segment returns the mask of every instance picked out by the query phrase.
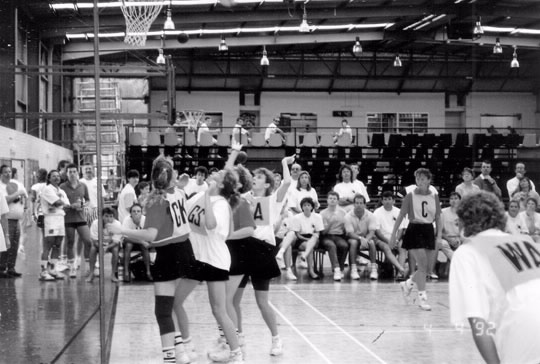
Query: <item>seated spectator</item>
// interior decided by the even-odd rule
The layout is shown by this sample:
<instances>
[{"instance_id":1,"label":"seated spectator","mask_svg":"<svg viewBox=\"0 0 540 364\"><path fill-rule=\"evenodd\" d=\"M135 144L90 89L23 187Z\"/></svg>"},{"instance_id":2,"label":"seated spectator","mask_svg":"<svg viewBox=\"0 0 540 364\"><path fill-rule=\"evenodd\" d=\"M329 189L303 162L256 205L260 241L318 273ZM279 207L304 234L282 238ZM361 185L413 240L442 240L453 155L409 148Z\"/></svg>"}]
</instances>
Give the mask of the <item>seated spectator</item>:
<instances>
[{"instance_id":1,"label":"seated spectator","mask_svg":"<svg viewBox=\"0 0 540 364\"><path fill-rule=\"evenodd\" d=\"M314 201L315 205L315 210L319 210L318 209L320 205L318 201L318 197L317 193L315 189L311 187L311 177L307 171L303 171L299 174L298 181L294 184L296 184L296 189L290 190L289 201L290 210L295 214L298 214L302 212L300 202L306 197L310 197Z\"/></svg>"},{"instance_id":2,"label":"seated spectator","mask_svg":"<svg viewBox=\"0 0 540 364\"><path fill-rule=\"evenodd\" d=\"M508 192L508 196L511 197L515 194L513 193L517 191L519 186L519 182L525 177L526 171L525 164L522 162L518 162L515 166L515 176L507 181L506 186ZM531 190L536 191L533 181L530 181L531 186Z\"/></svg>"},{"instance_id":3,"label":"seated spectator","mask_svg":"<svg viewBox=\"0 0 540 364\"><path fill-rule=\"evenodd\" d=\"M208 124L212 124L212 118L210 117L205 117L205 119L200 121L198 126L197 133L197 143L200 143L201 139L201 135L204 133L218 133L221 131L218 129L210 130L208 126ZM217 141L216 139L212 137L213 143L216 145Z\"/></svg>"},{"instance_id":4,"label":"seated spectator","mask_svg":"<svg viewBox=\"0 0 540 364\"><path fill-rule=\"evenodd\" d=\"M524 177L519 181L519 185L517 189L511 196L512 200L518 200L520 203L520 211L526 211L526 199L531 198L536 199L537 205L540 204L540 195L536 191L532 190L532 185L530 180L528 177Z\"/></svg>"},{"instance_id":5,"label":"seated spectator","mask_svg":"<svg viewBox=\"0 0 540 364\"><path fill-rule=\"evenodd\" d=\"M366 201L366 204L370 202L370 199L366 188L363 182L358 179L359 174L360 170L360 167L358 163L354 163L349 166L351 166L352 176L352 182L354 191L363 195Z\"/></svg>"},{"instance_id":6,"label":"seated spectator","mask_svg":"<svg viewBox=\"0 0 540 364\"><path fill-rule=\"evenodd\" d=\"M342 123L342 127L339 130L335 135L334 137L334 141L337 143L338 139L344 135L348 135L350 141L352 141L353 135L352 129L351 128L348 123L348 120L344 119L343 119L341 123Z\"/></svg>"},{"instance_id":7,"label":"seated spectator","mask_svg":"<svg viewBox=\"0 0 540 364\"><path fill-rule=\"evenodd\" d=\"M395 222L400 213L400 209L394 206L395 200L392 192L387 191L382 194L382 205L373 212L377 222L377 228L375 232L376 237L375 242L376 249L383 251L386 257L397 269L401 277L404 277L405 272L403 267L393 254L393 250L399 251L397 246L390 246L390 239ZM401 228L398 234L401 238L405 228ZM406 254L406 251L402 250L400 254L403 258ZM402 239L397 239L396 242L397 242Z\"/></svg>"},{"instance_id":8,"label":"seated spectator","mask_svg":"<svg viewBox=\"0 0 540 364\"><path fill-rule=\"evenodd\" d=\"M517 200L511 200L508 204L508 210L506 213L507 218L505 228L505 232L515 235L524 234L528 234L527 224L524 220L524 216L520 212L520 202Z\"/></svg>"},{"instance_id":9,"label":"seated spectator","mask_svg":"<svg viewBox=\"0 0 540 364\"><path fill-rule=\"evenodd\" d=\"M377 229L377 221L371 212L366 209L365 197L360 194L356 194L353 199L354 208L345 215L345 229L348 237L349 251L350 275L352 279L356 280L360 279L357 268L356 259L360 250L369 250L369 254L371 265L370 279L374 280L378 279L378 269L376 261L376 256L375 233Z\"/></svg>"},{"instance_id":10,"label":"seated spectator","mask_svg":"<svg viewBox=\"0 0 540 364\"><path fill-rule=\"evenodd\" d=\"M147 202L150 192L150 183L145 181L141 181L137 186L136 191L136 193L138 189L138 195L137 199L138 203L142 206L143 211L143 215L146 215L146 206Z\"/></svg>"},{"instance_id":11,"label":"seated spectator","mask_svg":"<svg viewBox=\"0 0 540 364\"><path fill-rule=\"evenodd\" d=\"M333 191L330 191L327 196L327 208L321 211L320 214L323 219L324 229L321 233L320 240L320 246L325 249L328 253L332 268L334 281L340 281L343 276L344 264L348 251L348 245L345 232L345 211L338 206L339 194Z\"/></svg>"},{"instance_id":12,"label":"seated spectator","mask_svg":"<svg viewBox=\"0 0 540 364\"><path fill-rule=\"evenodd\" d=\"M152 281L152 276L150 270L150 258L148 248L144 242L131 239L124 237L124 276L123 278L124 282L130 282L131 278L130 263L131 253L134 249L141 252L146 271L146 276L148 281ZM130 209L130 216L126 217L122 224L123 228L133 230L139 230L144 228L145 221L145 217L142 212L142 206L135 202Z\"/></svg>"},{"instance_id":13,"label":"seated spectator","mask_svg":"<svg viewBox=\"0 0 540 364\"><path fill-rule=\"evenodd\" d=\"M121 229L122 226L119 221L115 219L114 209L106 207L102 210L103 222L103 249L104 253L108 252L112 252L111 263L112 270L111 273L111 280L114 282L118 282L117 271L119 252L122 236L121 234L112 234L107 227L107 224L111 224ZM92 242L89 259L90 261L90 271L86 281L90 283L93 282L95 275L96 258L99 250L99 243L98 224L99 220L95 220L91 226L90 231Z\"/></svg>"},{"instance_id":14,"label":"seated spectator","mask_svg":"<svg viewBox=\"0 0 540 364\"><path fill-rule=\"evenodd\" d=\"M318 214L313 212L315 204L311 198L307 197L301 201L302 213L294 216L290 220L290 231L285 235L276 259L283 260L284 251L290 246L303 250L299 258L304 262L307 262L309 278L316 279L320 277L314 272L312 253L318 242L320 232L324 230L324 225L322 217Z\"/></svg>"},{"instance_id":15,"label":"seated spectator","mask_svg":"<svg viewBox=\"0 0 540 364\"><path fill-rule=\"evenodd\" d=\"M245 124L244 120L240 117L238 117L232 131L232 136L234 140L241 144L243 141L241 137L245 135L247 138L249 144L251 141L249 135L250 135L249 131L244 128L243 125Z\"/></svg>"},{"instance_id":16,"label":"seated spectator","mask_svg":"<svg viewBox=\"0 0 540 364\"><path fill-rule=\"evenodd\" d=\"M463 170L461 175L463 180L463 182L457 186L456 185L455 191L462 197L463 197L471 193L475 193L480 191L480 187L473 183L474 178L474 174L471 168L466 167Z\"/></svg>"},{"instance_id":17,"label":"seated spectator","mask_svg":"<svg viewBox=\"0 0 540 364\"><path fill-rule=\"evenodd\" d=\"M479 186L481 190L494 193L496 195L501 199L501 191L497 184L497 182L492 178L490 174L492 170L492 166L491 161L487 160L482 162L481 169L481 174L475 179L473 183Z\"/></svg>"},{"instance_id":18,"label":"seated spectator","mask_svg":"<svg viewBox=\"0 0 540 364\"><path fill-rule=\"evenodd\" d=\"M528 198L526 201L526 211L519 212L525 222L528 233L533 239L535 242L540 243L540 213L535 212L538 206L536 199L532 198Z\"/></svg>"},{"instance_id":19,"label":"seated spectator","mask_svg":"<svg viewBox=\"0 0 540 364\"><path fill-rule=\"evenodd\" d=\"M268 142L272 135L277 133L278 134L282 137L283 141L285 141L285 133L278 127L280 120L280 116L275 116L277 117L274 117L272 122L268 125L265 131L265 138L266 142Z\"/></svg>"}]
</instances>

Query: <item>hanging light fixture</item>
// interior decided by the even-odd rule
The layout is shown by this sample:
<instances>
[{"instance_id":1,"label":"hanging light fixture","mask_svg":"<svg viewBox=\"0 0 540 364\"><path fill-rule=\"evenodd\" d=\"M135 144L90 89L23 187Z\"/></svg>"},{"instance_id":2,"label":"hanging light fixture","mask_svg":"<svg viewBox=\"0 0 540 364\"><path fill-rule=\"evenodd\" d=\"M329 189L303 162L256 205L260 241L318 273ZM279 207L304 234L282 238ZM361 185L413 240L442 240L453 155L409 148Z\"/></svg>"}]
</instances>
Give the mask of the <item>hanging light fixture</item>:
<instances>
[{"instance_id":1,"label":"hanging light fixture","mask_svg":"<svg viewBox=\"0 0 540 364\"><path fill-rule=\"evenodd\" d=\"M166 61L163 53L163 49L159 49L159 54L156 60L156 62L158 65L162 65L166 64Z\"/></svg>"},{"instance_id":2,"label":"hanging light fixture","mask_svg":"<svg viewBox=\"0 0 540 364\"><path fill-rule=\"evenodd\" d=\"M263 50L262 57L260 61L260 65L263 66L269 66L270 63L268 58L267 56L267 52L265 47L263 44Z\"/></svg>"},{"instance_id":3,"label":"hanging light fixture","mask_svg":"<svg viewBox=\"0 0 540 364\"><path fill-rule=\"evenodd\" d=\"M499 37L497 37L496 40L495 44L493 48L493 54L502 54L503 52L503 50L500 41Z\"/></svg>"},{"instance_id":4,"label":"hanging light fixture","mask_svg":"<svg viewBox=\"0 0 540 364\"><path fill-rule=\"evenodd\" d=\"M396 54L393 65L395 67L402 67L402 62L400 58L399 54Z\"/></svg>"},{"instance_id":5,"label":"hanging light fixture","mask_svg":"<svg viewBox=\"0 0 540 364\"><path fill-rule=\"evenodd\" d=\"M359 56L363 51L360 41L359 37L356 37L356 40L352 50L354 55L357 56Z\"/></svg>"},{"instance_id":6,"label":"hanging light fixture","mask_svg":"<svg viewBox=\"0 0 540 364\"><path fill-rule=\"evenodd\" d=\"M220 45L219 43L218 49L220 52L224 52L228 51L228 46L225 40L225 38L222 34L221 38Z\"/></svg>"},{"instance_id":7,"label":"hanging light fixture","mask_svg":"<svg viewBox=\"0 0 540 364\"><path fill-rule=\"evenodd\" d=\"M510 65L511 68L518 68L520 67L519 62L517 58L517 46L514 45L513 47L514 49L513 54L513 58Z\"/></svg>"},{"instance_id":8,"label":"hanging light fixture","mask_svg":"<svg viewBox=\"0 0 540 364\"><path fill-rule=\"evenodd\" d=\"M307 33L310 32L310 27L307 21L307 15L306 6L304 2L304 10L303 14L302 21L299 27L299 32L303 33Z\"/></svg>"},{"instance_id":9,"label":"hanging light fixture","mask_svg":"<svg viewBox=\"0 0 540 364\"><path fill-rule=\"evenodd\" d=\"M483 28L481 24L481 18L482 17L478 16L474 27L473 30L473 34L478 35L484 34L484 32Z\"/></svg>"},{"instance_id":10,"label":"hanging light fixture","mask_svg":"<svg viewBox=\"0 0 540 364\"><path fill-rule=\"evenodd\" d=\"M166 20L164 24L164 30L175 30L175 25L172 19L172 14L171 3L169 3L166 14Z\"/></svg>"}]
</instances>

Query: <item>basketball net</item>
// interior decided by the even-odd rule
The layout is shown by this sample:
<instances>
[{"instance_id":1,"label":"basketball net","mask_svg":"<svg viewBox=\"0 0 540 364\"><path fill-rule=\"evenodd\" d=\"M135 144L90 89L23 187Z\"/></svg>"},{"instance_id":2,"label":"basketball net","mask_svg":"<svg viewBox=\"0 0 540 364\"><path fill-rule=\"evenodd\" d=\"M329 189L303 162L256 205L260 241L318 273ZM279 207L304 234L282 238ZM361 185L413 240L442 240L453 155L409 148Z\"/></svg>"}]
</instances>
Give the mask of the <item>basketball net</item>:
<instances>
[{"instance_id":1,"label":"basketball net","mask_svg":"<svg viewBox=\"0 0 540 364\"><path fill-rule=\"evenodd\" d=\"M122 0L121 9L126 21L126 34L124 42L133 46L144 46L146 42L147 34L152 24L162 9L162 0Z\"/></svg>"},{"instance_id":2,"label":"basketball net","mask_svg":"<svg viewBox=\"0 0 540 364\"><path fill-rule=\"evenodd\" d=\"M191 131L195 131L199 125L200 121L204 118L205 114L204 110L183 110L178 112L178 117L174 125L178 127L187 127Z\"/></svg>"}]
</instances>

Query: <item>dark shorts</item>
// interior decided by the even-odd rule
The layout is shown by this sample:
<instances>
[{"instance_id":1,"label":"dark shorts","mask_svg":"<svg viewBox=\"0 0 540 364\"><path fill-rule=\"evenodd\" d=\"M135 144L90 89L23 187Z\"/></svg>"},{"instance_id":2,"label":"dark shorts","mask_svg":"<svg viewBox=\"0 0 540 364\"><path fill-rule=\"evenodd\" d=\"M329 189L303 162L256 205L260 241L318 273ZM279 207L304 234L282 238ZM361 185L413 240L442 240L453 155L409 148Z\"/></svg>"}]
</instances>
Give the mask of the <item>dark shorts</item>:
<instances>
[{"instance_id":1,"label":"dark shorts","mask_svg":"<svg viewBox=\"0 0 540 364\"><path fill-rule=\"evenodd\" d=\"M189 276L185 277L187 278L199 281L213 282L222 281L227 281L229 278L229 271L220 269L213 266L207 263L195 260L192 268L193 268L190 272Z\"/></svg>"},{"instance_id":2,"label":"dark shorts","mask_svg":"<svg viewBox=\"0 0 540 364\"><path fill-rule=\"evenodd\" d=\"M37 227L41 229L44 229L44 215L38 215L36 223Z\"/></svg>"},{"instance_id":3,"label":"dark shorts","mask_svg":"<svg viewBox=\"0 0 540 364\"><path fill-rule=\"evenodd\" d=\"M249 244L249 238L243 238L245 239L229 240L226 241L231 257L231 265L229 271L229 275L240 275L244 274L248 272L248 266L250 259L251 259L247 253L247 244Z\"/></svg>"},{"instance_id":4,"label":"dark shorts","mask_svg":"<svg viewBox=\"0 0 540 364\"><path fill-rule=\"evenodd\" d=\"M434 228L432 224L409 223L409 224L403 237L403 241L402 248L407 250L416 249L427 249L431 250L435 249L435 237Z\"/></svg>"},{"instance_id":5,"label":"dark shorts","mask_svg":"<svg viewBox=\"0 0 540 364\"><path fill-rule=\"evenodd\" d=\"M65 223L65 227L68 228L75 228L75 229L82 226L88 226L86 221L82 221L84 222L77 222Z\"/></svg>"},{"instance_id":6,"label":"dark shorts","mask_svg":"<svg viewBox=\"0 0 540 364\"><path fill-rule=\"evenodd\" d=\"M176 243L172 243L168 245L156 248L156 258L155 262L151 267L151 271L154 281L161 282L174 280L180 278L190 278L192 275L192 271L195 269L196 263L190 241L186 240L187 241Z\"/></svg>"},{"instance_id":7,"label":"dark shorts","mask_svg":"<svg viewBox=\"0 0 540 364\"><path fill-rule=\"evenodd\" d=\"M249 257L246 265L247 269L246 274L250 275L252 278L265 280L280 276L281 272L275 258L276 252L276 247L273 245L253 237L251 237L246 239L246 248L245 246L246 256Z\"/></svg>"},{"instance_id":8,"label":"dark shorts","mask_svg":"<svg viewBox=\"0 0 540 364\"><path fill-rule=\"evenodd\" d=\"M141 244L128 239L124 239L123 244L124 248L126 245L127 244L131 244L131 250L132 252L137 251L141 251L146 250Z\"/></svg>"},{"instance_id":9,"label":"dark shorts","mask_svg":"<svg viewBox=\"0 0 540 364\"><path fill-rule=\"evenodd\" d=\"M261 279L253 277L248 276L250 275L245 275L240 283L239 288L245 288L250 280L251 277L251 279L252 285L255 291L269 291L270 281L270 279Z\"/></svg>"}]
</instances>

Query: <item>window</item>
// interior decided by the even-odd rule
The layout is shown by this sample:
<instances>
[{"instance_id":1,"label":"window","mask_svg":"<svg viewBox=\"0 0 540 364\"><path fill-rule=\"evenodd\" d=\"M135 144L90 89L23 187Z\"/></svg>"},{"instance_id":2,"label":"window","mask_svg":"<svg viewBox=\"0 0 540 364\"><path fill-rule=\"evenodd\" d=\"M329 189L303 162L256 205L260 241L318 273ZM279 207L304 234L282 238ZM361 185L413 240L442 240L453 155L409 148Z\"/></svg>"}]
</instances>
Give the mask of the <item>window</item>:
<instances>
[{"instance_id":1,"label":"window","mask_svg":"<svg viewBox=\"0 0 540 364\"><path fill-rule=\"evenodd\" d=\"M367 122L368 132L381 133L426 133L428 129L428 113L367 113Z\"/></svg>"}]
</instances>

